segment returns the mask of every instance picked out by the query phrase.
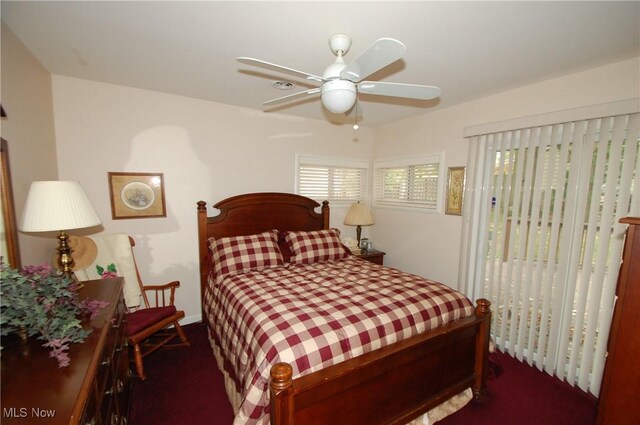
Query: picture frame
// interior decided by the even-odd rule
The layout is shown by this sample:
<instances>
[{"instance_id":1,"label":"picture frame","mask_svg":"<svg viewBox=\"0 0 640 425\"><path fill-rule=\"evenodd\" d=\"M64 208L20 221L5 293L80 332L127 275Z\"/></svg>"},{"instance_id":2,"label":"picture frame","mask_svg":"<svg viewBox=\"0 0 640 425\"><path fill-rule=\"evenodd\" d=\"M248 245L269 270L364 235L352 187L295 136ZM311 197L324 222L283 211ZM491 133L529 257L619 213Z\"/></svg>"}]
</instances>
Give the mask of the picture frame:
<instances>
[{"instance_id":1,"label":"picture frame","mask_svg":"<svg viewBox=\"0 0 640 425\"><path fill-rule=\"evenodd\" d=\"M112 215L113 220L124 219L166 217L166 209L164 189L164 178L163 173L114 172L109 172L108 175L110 198Z\"/></svg>"},{"instance_id":2,"label":"picture frame","mask_svg":"<svg viewBox=\"0 0 640 425\"><path fill-rule=\"evenodd\" d=\"M448 167L447 185L445 211L445 214L462 216L463 206L464 191L465 179L465 173L466 167L464 166Z\"/></svg>"}]
</instances>

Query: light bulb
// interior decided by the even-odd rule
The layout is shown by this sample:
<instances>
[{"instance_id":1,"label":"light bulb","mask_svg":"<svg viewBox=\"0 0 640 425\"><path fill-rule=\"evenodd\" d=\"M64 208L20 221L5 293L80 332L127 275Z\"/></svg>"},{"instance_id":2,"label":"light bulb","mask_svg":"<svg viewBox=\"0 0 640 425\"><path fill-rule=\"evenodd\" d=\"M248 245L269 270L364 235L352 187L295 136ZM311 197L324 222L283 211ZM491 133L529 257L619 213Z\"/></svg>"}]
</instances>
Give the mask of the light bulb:
<instances>
[{"instance_id":1,"label":"light bulb","mask_svg":"<svg viewBox=\"0 0 640 425\"><path fill-rule=\"evenodd\" d=\"M358 130L359 128L358 124L354 124L353 127L354 130Z\"/></svg>"}]
</instances>

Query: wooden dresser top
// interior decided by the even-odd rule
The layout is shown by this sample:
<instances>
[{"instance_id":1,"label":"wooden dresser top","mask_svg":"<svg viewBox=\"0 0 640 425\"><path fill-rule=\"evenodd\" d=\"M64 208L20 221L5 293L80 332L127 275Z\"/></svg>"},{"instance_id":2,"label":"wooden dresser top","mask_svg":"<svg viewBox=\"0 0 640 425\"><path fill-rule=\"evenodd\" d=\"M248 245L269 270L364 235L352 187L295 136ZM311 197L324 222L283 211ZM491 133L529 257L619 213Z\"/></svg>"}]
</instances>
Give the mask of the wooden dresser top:
<instances>
[{"instance_id":1,"label":"wooden dresser top","mask_svg":"<svg viewBox=\"0 0 640 425\"><path fill-rule=\"evenodd\" d=\"M43 341L32 338L26 344L13 337L3 338L1 358L1 389L2 409L0 422L4 424L18 423L59 424L78 423L82 414L81 408L87 400L92 380L98 368L109 330L108 322L114 317L122 289L124 279L118 278L83 282L85 286L80 291L81 297L107 301L109 305L102 310L101 314L84 326L93 330L84 342L79 344L71 344L69 355L71 360L70 365L64 368L59 368L56 359L49 357L49 351L42 346Z\"/></svg>"}]
</instances>

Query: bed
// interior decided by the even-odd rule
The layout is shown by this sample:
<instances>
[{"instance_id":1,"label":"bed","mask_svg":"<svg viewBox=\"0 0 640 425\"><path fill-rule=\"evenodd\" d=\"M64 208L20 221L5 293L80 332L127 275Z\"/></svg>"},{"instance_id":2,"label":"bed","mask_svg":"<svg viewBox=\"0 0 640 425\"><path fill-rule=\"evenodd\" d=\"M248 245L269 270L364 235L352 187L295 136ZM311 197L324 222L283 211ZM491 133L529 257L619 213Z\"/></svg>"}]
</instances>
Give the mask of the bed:
<instances>
[{"instance_id":1,"label":"bed","mask_svg":"<svg viewBox=\"0 0 640 425\"><path fill-rule=\"evenodd\" d=\"M285 307L291 303L300 308L308 308L308 303L293 302L298 285L278 300L269 293L254 305L244 291L265 292L267 287L282 292L276 284L304 282L304 286L318 280L322 290L334 289L335 282L352 285L339 287L342 292L369 285L355 282L357 273L372 273L406 281L407 274L347 256L336 259L336 264L290 264L242 273L220 268L218 256L213 269L212 251L220 255L219 247L210 248L210 241L227 243L235 237L254 238L263 235L283 251L288 249L279 235L284 235L289 247L300 235L329 233L329 206L298 195L282 193L252 193L229 198L215 204L219 214L209 217L205 201L198 202L198 235L203 319L209 326L210 338L220 366L227 379L227 391L232 399L234 391L241 402L252 399L252 408L265 412L272 425L297 424L405 424L471 387L474 399L481 399L486 389L491 314L488 300L479 299L473 307L468 300L453 303L452 313L443 319L443 323L425 330L394 329L398 336L387 337L384 344L370 344L369 349L355 349L356 353L317 366L310 355L302 361L279 352L277 343L273 343L259 362L244 351L257 340L263 340L262 334L253 335L244 342L224 334L226 329L237 327L230 315L248 316L250 310L263 309L260 314L277 322L273 327L280 329L281 316L273 316L274 311L290 313ZM234 362L266 369L249 376L249 381L260 381L266 373L265 394L244 393L248 381L238 379L245 374L234 368ZM266 423L258 414L243 417L238 423ZM451 292L443 285L433 282L436 291L449 298ZM240 354L225 355L225 349L238 344ZM239 312L226 312L226 305L243 306ZM288 252L292 262L301 252ZM328 277L330 284L319 280L323 275ZM268 400L266 409L257 399ZM407 281L406 285L420 285L424 283ZM271 282L260 287L257 282ZM353 299L363 296L354 292ZM327 320L329 332L333 325Z\"/></svg>"}]
</instances>

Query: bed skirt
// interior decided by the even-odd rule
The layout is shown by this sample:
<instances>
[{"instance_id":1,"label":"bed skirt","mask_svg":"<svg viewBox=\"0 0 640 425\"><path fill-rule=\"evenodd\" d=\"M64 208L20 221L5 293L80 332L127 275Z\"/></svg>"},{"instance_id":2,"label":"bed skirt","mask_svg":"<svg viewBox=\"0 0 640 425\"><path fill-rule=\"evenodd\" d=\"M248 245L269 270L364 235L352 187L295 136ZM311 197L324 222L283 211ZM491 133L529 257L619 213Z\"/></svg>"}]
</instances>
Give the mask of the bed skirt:
<instances>
[{"instance_id":1,"label":"bed skirt","mask_svg":"<svg viewBox=\"0 0 640 425\"><path fill-rule=\"evenodd\" d=\"M463 408L473 397L471 387L456 395L430 410L428 412L406 424L407 425L430 425L439 421ZM222 372L224 379L225 389L235 415L233 425L244 425L248 419L239 409L242 401L242 397L236 390L235 383L223 366L224 360L220 350L208 330L208 336L218 368ZM265 425L269 424L269 417L267 416L255 424L260 425Z\"/></svg>"}]
</instances>

